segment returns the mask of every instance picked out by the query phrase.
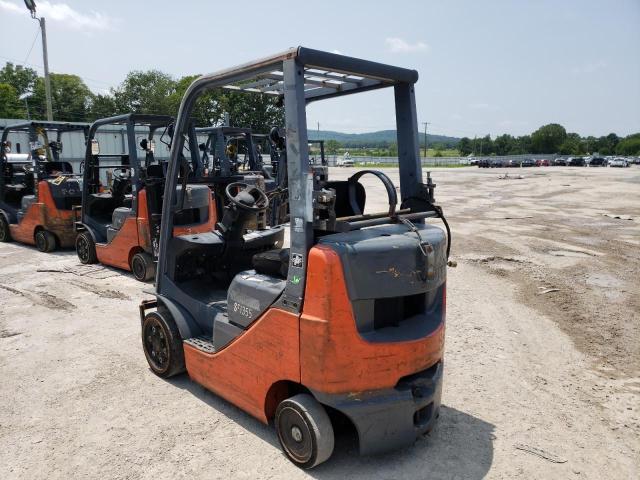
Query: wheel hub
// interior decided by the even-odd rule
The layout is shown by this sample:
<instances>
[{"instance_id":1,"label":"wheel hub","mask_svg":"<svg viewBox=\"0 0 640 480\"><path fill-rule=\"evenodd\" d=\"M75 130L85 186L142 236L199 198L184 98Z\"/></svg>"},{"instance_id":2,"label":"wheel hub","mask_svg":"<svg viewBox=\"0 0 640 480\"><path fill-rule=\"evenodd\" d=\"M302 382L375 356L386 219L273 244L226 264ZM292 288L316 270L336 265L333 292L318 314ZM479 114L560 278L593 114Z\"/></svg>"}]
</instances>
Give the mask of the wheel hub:
<instances>
[{"instance_id":1,"label":"wheel hub","mask_svg":"<svg viewBox=\"0 0 640 480\"><path fill-rule=\"evenodd\" d=\"M299 427L295 426L293 426L291 430L291 435L293 439L297 442L301 442L303 438L302 432L301 431Z\"/></svg>"},{"instance_id":2,"label":"wheel hub","mask_svg":"<svg viewBox=\"0 0 640 480\"><path fill-rule=\"evenodd\" d=\"M313 451L313 447L310 433L302 416L294 408L286 408L281 413L279 417L279 432L281 443L290 456L298 463L303 463L307 461L311 458Z\"/></svg>"},{"instance_id":3,"label":"wheel hub","mask_svg":"<svg viewBox=\"0 0 640 480\"><path fill-rule=\"evenodd\" d=\"M168 362L168 344L167 339L161 327L156 324L152 324L147 329L145 337L147 350L153 362L160 371L165 368Z\"/></svg>"}]
</instances>

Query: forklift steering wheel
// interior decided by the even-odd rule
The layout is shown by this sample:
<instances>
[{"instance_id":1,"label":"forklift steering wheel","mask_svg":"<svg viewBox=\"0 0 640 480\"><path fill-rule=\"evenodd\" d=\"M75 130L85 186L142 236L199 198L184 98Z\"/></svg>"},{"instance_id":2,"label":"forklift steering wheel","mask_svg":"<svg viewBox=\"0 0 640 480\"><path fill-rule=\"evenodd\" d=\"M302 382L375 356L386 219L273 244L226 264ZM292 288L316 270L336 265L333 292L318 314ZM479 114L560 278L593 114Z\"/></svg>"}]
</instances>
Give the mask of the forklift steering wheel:
<instances>
[{"instance_id":1,"label":"forklift steering wheel","mask_svg":"<svg viewBox=\"0 0 640 480\"><path fill-rule=\"evenodd\" d=\"M243 182L234 182L227 185L225 192L227 198L240 209L252 212L259 212L265 210L269 204L269 200L265 192L255 185L250 185Z\"/></svg>"}]
</instances>

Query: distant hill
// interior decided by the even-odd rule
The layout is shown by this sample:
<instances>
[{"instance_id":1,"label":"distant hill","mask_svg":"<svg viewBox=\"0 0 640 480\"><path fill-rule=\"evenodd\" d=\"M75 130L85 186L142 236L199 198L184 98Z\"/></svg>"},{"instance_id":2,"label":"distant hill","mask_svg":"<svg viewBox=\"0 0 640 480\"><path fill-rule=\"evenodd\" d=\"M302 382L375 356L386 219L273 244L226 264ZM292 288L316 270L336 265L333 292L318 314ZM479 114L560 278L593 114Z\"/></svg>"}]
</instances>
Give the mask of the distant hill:
<instances>
[{"instance_id":1,"label":"distant hill","mask_svg":"<svg viewBox=\"0 0 640 480\"><path fill-rule=\"evenodd\" d=\"M308 138L311 140L335 140L347 147L374 147L386 145L397 141L396 130L385 130L373 132L361 133L345 133L333 131L315 130L308 130ZM454 146L458 144L460 138L440 135L427 134L428 144L432 145L440 143ZM423 145L424 139L424 134L419 134L419 140Z\"/></svg>"}]
</instances>

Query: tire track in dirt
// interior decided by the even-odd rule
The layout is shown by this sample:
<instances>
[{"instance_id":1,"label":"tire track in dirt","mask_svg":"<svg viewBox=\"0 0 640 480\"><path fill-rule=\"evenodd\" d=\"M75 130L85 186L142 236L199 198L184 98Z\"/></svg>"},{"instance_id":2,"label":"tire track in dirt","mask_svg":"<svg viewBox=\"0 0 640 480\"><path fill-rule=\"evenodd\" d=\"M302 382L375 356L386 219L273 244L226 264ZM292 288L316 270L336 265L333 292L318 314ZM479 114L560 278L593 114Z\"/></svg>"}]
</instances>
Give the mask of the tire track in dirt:
<instances>
[{"instance_id":1,"label":"tire track in dirt","mask_svg":"<svg viewBox=\"0 0 640 480\"><path fill-rule=\"evenodd\" d=\"M49 309L68 311L73 310L77 307L72 303L46 292L30 292L7 286L7 285L0 284L0 288L14 294L19 295L27 299L36 305L42 306Z\"/></svg>"}]
</instances>

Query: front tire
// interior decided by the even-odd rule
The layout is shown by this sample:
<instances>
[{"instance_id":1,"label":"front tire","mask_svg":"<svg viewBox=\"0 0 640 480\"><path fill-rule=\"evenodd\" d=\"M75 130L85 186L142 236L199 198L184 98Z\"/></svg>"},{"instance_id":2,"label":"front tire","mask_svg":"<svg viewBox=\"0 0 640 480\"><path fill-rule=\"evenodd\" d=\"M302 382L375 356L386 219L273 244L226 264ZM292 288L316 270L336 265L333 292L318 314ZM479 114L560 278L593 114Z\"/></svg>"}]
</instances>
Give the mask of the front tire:
<instances>
[{"instance_id":1,"label":"front tire","mask_svg":"<svg viewBox=\"0 0 640 480\"><path fill-rule=\"evenodd\" d=\"M152 371L157 375L163 378L168 378L185 371L184 353L182 341L180 334L173 318L168 313L151 312L145 316L142 327L142 340L145 356Z\"/></svg>"},{"instance_id":2,"label":"front tire","mask_svg":"<svg viewBox=\"0 0 640 480\"><path fill-rule=\"evenodd\" d=\"M302 468L310 469L329 459L334 449L334 431L328 415L323 406L312 396L308 394L299 394L284 400L278 405L275 416L275 426L279 441L287 457L296 465Z\"/></svg>"},{"instance_id":3,"label":"front tire","mask_svg":"<svg viewBox=\"0 0 640 480\"><path fill-rule=\"evenodd\" d=\"M0 242L7 242L11 241L11 237L9 225L3 214L0 213Z\"/></svg>"},{"instance_id":4,"label":"front tire","mask_svg":"<svg viewBox=\"0 0 640 480\"><path fill-rule=\"evenodd\" d=\"M134 276L138 281L146 282L154 278L156 270L155 264L152 257L148 254L144 252L141 252L134 255L131 261L131 269Z\"/></svg>"},{"instance_id":5,"label":"front tire","mask_svg":"<svg viewBox=\"0 0 640 480\"><path fill-rule=\"evenodd\" d=\"M35 235L35 241L37 249L42 252L50 252L56 249L56 241L55 236L51 232L44 230L39 230Z\"/></svg>"},{"instance_id":6,"label":"front tire","mask_svg":"<svg viewBox=\"0 0 640 480\"><path fill-rule=\"evenodd\" d=\"M76 239L76 250L79 260L84 264L93 264L97 263L97 255L96 250L95 243L92 237L89 232L85 231L79 234Z\"/></svg>"}]
</instances>

